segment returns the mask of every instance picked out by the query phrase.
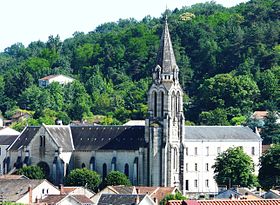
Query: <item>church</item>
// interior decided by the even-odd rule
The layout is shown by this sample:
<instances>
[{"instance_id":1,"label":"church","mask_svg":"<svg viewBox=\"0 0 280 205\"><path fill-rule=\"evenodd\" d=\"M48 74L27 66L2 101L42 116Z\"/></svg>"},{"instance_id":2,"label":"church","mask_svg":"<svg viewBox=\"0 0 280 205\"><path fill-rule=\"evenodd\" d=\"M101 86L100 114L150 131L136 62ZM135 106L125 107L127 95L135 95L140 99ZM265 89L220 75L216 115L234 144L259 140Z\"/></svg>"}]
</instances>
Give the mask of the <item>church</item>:
<instances>
[{"instance_id":1,"label":"church","mask_svg":"<svg viewBox=\"0 0 280 205\"><path fill-rule=\"evenodd\" d=\"M244 150L254 160L256 173L258 169L258 161L261 154L261 138L248 127L238 126L185 126L185 119L183 111L183 92L179 80L179 71L173 50L167 20L163 29L156 65L153 71L153 82L148 92L148 116L143 125L132 125L110 126L97 125L92 126L53 125L27 126L7 150L7 156L4 162L4 172L8 173L27 165L38 165L44 168L48 178L56 184L63 183L63 177L73 169L84 167L97 172L104 178L111 170L117 170L126 173L133 185L158 186L167 186L178 187L184 195L199 193L216 193L219 189L213 177L214 175L212 167L218 154L230 147L242 146Z\"/></svg>"}]
</instances>

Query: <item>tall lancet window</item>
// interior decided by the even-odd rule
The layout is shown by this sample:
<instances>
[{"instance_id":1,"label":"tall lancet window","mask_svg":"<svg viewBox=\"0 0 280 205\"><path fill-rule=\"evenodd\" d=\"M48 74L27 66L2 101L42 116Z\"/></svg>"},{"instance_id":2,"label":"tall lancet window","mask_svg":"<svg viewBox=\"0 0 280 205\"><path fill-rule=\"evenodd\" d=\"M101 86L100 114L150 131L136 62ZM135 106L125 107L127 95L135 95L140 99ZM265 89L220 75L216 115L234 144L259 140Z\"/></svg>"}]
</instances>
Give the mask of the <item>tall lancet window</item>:
<instances>
[{"instance_id":1,"label":"tall lancet window","mask_svg":"<svg viewBox=\"0 0 280 205\"><path fill-rule=\"evenodd\" d=\"M178 159L177 161L178 156L178 152L177 148L174 148L173 151L174 152L173 155L173 169L177 171L178 163Z\"/></svg>"},{"instance_id":2,"label":"tall lancet window","mask_svg":"<svg viewBox=\"0 0 280 205\"><path fill-rule=\"evenodd\" d=\"M161 117L164 117L164 92L161 92Z\"/></svg>"},{"instance_id":3,"label":"tall lancet window","mask_svg":"<svg viewBox=\"0 0 280 205\"><path fill-rule=\"evenodd\" d=\"M173 118L175 116L176 108L176 98L174 90L172 93L171 100L171 114Z\"/></svg>"},{"instance_id":4,"label":"tall lancet window","mask_svg":"<svg viewBox=\"0 0 280 205\"><path fill-rule=\"evenodd\" d=\"M180 109L181 105L181 100L180 93L178 90L177 95L177 107L176 111L177 113L180 112L180 111L181 107Z\"/></svg>"},{"instance_id":5,"label":"tall lancet window","mask_svg":"<svg viewBox=\"0 0 280 205\"><path fill-rule=\"evenodd\" d=\"M154 117L157 117L157 94L158 93L154 92L153 96L154 100L153 98L154 104L154 111L153 109L154 113Z\"/></svg>"}]
</instances>

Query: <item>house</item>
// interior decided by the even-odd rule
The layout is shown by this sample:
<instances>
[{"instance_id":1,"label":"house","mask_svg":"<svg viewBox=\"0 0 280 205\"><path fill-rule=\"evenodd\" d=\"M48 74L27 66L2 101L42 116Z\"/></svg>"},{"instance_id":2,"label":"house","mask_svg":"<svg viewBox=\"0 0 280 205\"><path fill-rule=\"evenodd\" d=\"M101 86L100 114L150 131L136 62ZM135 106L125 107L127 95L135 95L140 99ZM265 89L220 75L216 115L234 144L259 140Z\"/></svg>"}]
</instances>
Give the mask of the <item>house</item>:
<instances>
[{"instance_id":1,"label":"house","mask_svg":"<svg viewBox=\"0 0 280 205\"><path fill-rule=\"evenodd\" d=\"M48 75L50 76L46 76L40 79L39 80L39 86L42 87L46 87L50 84L54 82L57 82L62 85L65 85L72 82L73 80L74 82L74 79L70 77L63 75Z\"/></svg>"},{"instance_id":2,"label":"house","mask_svg":"<svg viewBox=\"0 0 280 205\"><path fill-rule=\"evenodd\" d=\"M97 204L98 205L138 205L155 205L155 203L146 193L146 195L128 194L102 194Z\"/></svg>"},{"instance_id":3,"label":"house","mask_svg":"<svg viewBox=\"0 0 280 205\"><path fill-rule=\"evenodd\" d=\"M37 201L42 204L53 205L93 205L93 203L89 198L84 195L49 195L44 198L44 199Z\"/></svg>"},{"instance_id":4,"label":"house","mask_svg":"<svg viewBox=\"0 0 280 205\"><path fill-rule=\"evenodd\" d=\"M248 127L238 126L185 126L185 119L183 109L183 92L179 80L179 68L176 62L167 21L164 25L157 58L155 66L152 72L152 84L147 94L148 98L148 115L145 120L145 125L129 125L111 126L100 125L89 126L55 125L27 126L15 141L8 149L8 153L5 163L5 173L29 164L44 166L50 179L57 185L62 183L65 175L72 169L84 167L97 172L104 179L110 171L120 171L126 174L134 186L177 187L184 195L218 193L218 187L213 178L214 172L212 167L218 154L231 147L241 147L253 159L257 175L258 165L258 160L261 154L261 138Z\"/></svg>"},{"instance_id":5,"label":"house","mask_svg":"<svg viewBox=\"0 0 280 205\"><path fill-rule=\"evenodd\" d=\"M16 202L16 203L29 204L35 202L39 199L43 199L45 197L50 194L53 195L58 195L61 193L60 192L56 187L46 180L42 180L22 179L0 179L0 192L2 195L3 201Z\"/></svg>"},{"instance_id":6,"label":"house","mask_svg":"<svg viewBox=\"0 0 280 205\"><path fill-rule=\"evenodd\" d=\"M261 196L265 199L280 199L280 189L276 190L278 189L271 189L264 194Z\"/></svg>"},{"instance_id":7,"label":"house","mask_svg":"<svg viewBox=\"0 0 280 205\"><path fill-rule=\"evenodd\" d=\"M15 135L13 136L17 135L17 136L21 133L17 131L16 130L9 127L2 127L4 128L0 129L0 136L4 135L8 136L9 135Z\"/></svg>"},{"instance_id":8,"label":"house","mask_svg":"<svg viewBox=\"0 0 280 205\"><path fill-rule=\"evenodd\" d=\"M84 187L78 186L65 186L61 185L60 188L61 194L72 195L83 195L90 199L95 195L95 193L88 189Z\"/></svg>"},{"instance_id":9,"label":"house","mask_svg":"<svg viewBox=\"0 0 280 205\"><path fill-rule=\"evenodd\" d=\"M261 199L261 197L255 194L248 189L246 188L242 188L236 187L238 188L232 188L219 193L219 194L215 196L215 199Z\"/></svg>"},{"instance_id":10,"label":"house","mask_svg":"<svg viewBox=\"0 0 280 205\"><path fill-rule=\"evenodd\" d=\"M146 194L156 203L154 204L159 204L160 202L166 195L171 194L175 194L176 192L180 192L178 188L176 187L157 187L137 186L127 186L120 185L116 186L108 186L106 187L91 198L93 202L97 203L97 202L102 194L120 194L124 195L135 194Z\"/></svg>"}]
</instances>

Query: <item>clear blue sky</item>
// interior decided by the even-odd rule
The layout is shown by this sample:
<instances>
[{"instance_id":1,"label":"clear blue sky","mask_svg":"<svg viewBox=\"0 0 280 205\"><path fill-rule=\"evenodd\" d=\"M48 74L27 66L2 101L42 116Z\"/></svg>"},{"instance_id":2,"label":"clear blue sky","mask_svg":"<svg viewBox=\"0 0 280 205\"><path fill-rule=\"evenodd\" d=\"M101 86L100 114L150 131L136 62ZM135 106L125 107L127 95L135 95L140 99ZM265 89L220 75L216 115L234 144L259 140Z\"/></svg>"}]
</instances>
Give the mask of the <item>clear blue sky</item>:
<instances>
[{"instance_id":1,"label":"clear blue sky","mask_svg":"<svg viewBox=\"0 0 280 205\"><path fill-rule=\"evenodd\" d=\"M155 17L160 17L167 7L171 10L185 6L189 6L196 3L202 2L206 2L206 0L0 0L0 53L5 48L15 43L20 42L26 46L32 41L40 40L45 42L50 35L59 35L62 40L71 37L75 31L88 32L94 30L95 27L103 23L110 22L115 22L121 18L135 18L137 21L148 15ZM216 2L227 7L233 6L247 0L216 0Z\"/></svg>"}]
</instances>

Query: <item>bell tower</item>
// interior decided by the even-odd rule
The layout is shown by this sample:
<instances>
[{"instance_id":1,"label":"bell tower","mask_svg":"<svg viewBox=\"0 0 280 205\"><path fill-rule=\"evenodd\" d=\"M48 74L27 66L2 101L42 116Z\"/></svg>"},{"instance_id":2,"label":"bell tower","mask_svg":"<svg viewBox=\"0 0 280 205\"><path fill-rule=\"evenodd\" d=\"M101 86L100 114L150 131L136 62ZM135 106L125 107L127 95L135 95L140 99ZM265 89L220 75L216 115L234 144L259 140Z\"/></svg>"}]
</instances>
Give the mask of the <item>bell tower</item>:
<instances>
[{"instance_id":1,"label":"bell tower","mask_svg":"<svg viewBox=\"0 0 280 205\"><path fill-rule=\"evenodd\" d=\"M149 150L148 148L149 158L148 168L149 182L149 186L179 186L180 164L180 156L182 143L182 139L184 135L184 120L185 122L183 111L183 91L180 85L178 76L179 72L172 46L167 20L166 18L161 38L157 59L157 63L153 71L153 82L148 92L148 109L149 115L146 121L145 135L146 139L149 143Z\"/></svg>"}]
</instances>

